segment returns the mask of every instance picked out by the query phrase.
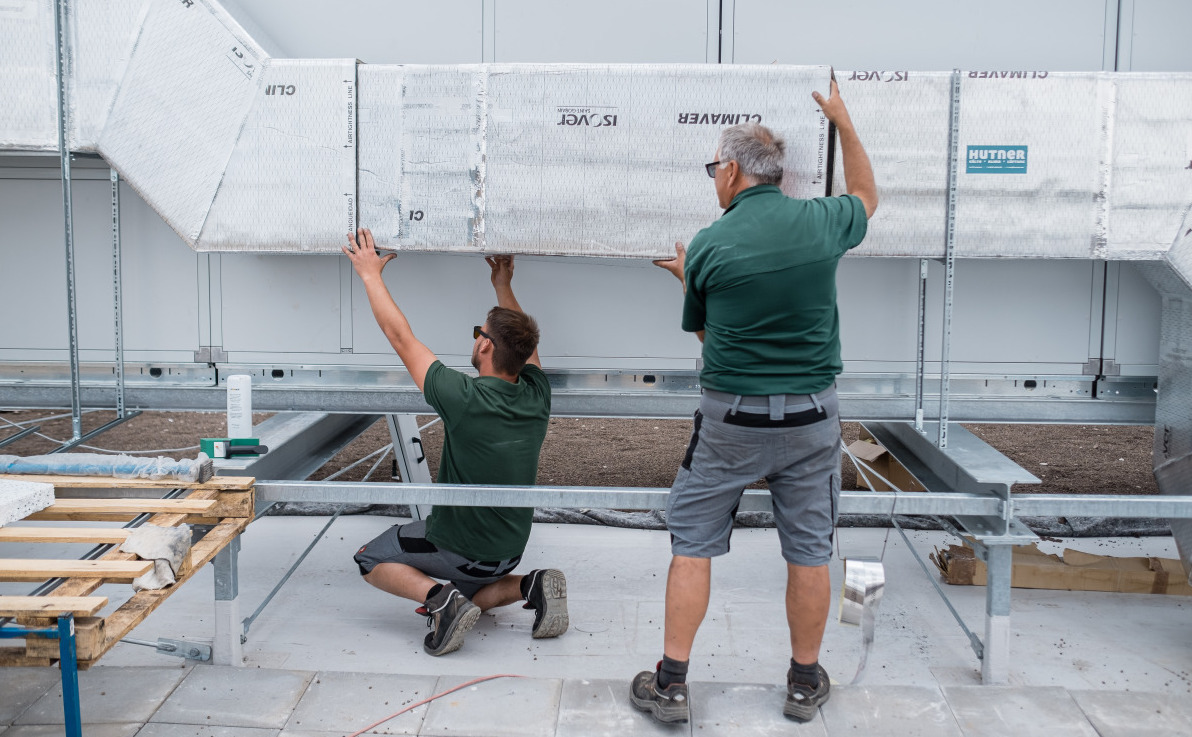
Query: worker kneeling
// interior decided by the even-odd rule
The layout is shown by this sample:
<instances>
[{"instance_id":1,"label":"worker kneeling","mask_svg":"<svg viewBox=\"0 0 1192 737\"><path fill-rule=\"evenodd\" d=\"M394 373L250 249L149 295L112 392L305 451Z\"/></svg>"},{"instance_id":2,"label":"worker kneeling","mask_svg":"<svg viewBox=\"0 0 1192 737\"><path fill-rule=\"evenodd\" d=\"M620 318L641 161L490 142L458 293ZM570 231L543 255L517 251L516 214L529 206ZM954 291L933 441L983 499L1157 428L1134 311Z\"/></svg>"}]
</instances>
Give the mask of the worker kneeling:
<instances>
[{"instance_id":1,"label":"worker kneeling","mask_svg":"<svg viewBox=\"0 0 1192 737\"><path fill-rule=\"evenodd\" d=\"M439 483L531 485L536 481L538 459L549 421L551 391L537 352L539 330L533 319L522 311L512 291L513 257L487 257L498 305L488 312L484 325L473 327L472 363L480 375L474 378L444 366L415 335L381 279L381 271L395 255L378 256L371 233L362 228L356 236L348 236L353 249L344 249L366 289L374 316L420 390L442 419L445 433L438 479ZM382 590L423 604L417 609L434 629L424 639L424 650L436 656L457 650L482 611L524 600L535 612L533 638L557 637L569 627L564 573L554 569L534 570L525 576L513 575L529 539L533 508L435 506L428 518L393 527L359 549L354 557L366 582Z\"/></svg>"}]
</instances>

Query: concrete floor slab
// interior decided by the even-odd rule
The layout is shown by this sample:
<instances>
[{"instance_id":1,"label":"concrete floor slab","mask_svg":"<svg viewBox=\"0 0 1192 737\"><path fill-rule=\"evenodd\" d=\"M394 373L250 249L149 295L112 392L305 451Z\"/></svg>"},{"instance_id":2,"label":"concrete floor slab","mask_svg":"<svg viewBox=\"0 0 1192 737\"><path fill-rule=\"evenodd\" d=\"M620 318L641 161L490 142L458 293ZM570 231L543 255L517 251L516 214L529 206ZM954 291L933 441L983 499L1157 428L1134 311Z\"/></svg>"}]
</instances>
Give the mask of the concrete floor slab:
<instances>
[{"instance_id":1,"label":"concrete floor slab","mask_svg":"<svg viewBox=\"0 0 1192 737\"><path fill-rule=\"evenodd\" d=\"M692 734L716 735L729 734L746 734L756 737L796 735L803 737L826 737L827 731L822 719L818 717L806 723L800 723L786 718L782 712L786 694L785 686L750 684L723 684L695 682L690 687L693 723Z\"/></svg>"},{"instance_id":2,"label":"concrete floor slab","mask_svg":"<svg viewBox=\"0 0 1192 737\"><path fill-rule=\"evenodd\" d=\"M277 729L268 729L245 727L205 726L183 724L151 723L145 725L143 729L136 733L136 737L275 737L279 734Z\"/></svg>"},{"instance_id":3,"label":"concrete floor slab","mask_svg":"<svg viewBox=\"0 0 1192 737\"><path fill-rule=\"evenodd\" d=\"M1192 700L1187 696L1138 692L1074 691L1070 695L1102 737L1186 737L1192 733Z\"/></svg>"},{"instance_id":4,"label":"concrete floor slab","mask_svg":"<svg viewBox=\"0 0 1192 737\"><path fill-rule=\"evenodd\" d=\"M910 686L842 686L834 687L829 701L820 708L829 737L843 737L847 735L865 735L869 737L961 737L962 733L942 694L938 689Z\"/></svg>"},{"instance_id":5,"label":"concrete floor slab","mask_svg":"<svg viewBox=\"0 0 1192 737\"><path fill-rule=\"evenodd\" d=\"M563 683L557 726L555 733L556 737L675 737L681 734L690 734L690 727L683 725L662 725L632 706L628 696L629 678L622 680L597 680L569 679Z\"/></svg>"},{"instance_id":6,"label":"concrete floor slab","mask_svg":"<svg viewBox=\"0 0 1192 737\"><path fill-rule=\"evenodd\" d=\"M84 737L134 737L142 727L141 723L111 724L95 724L84 721L83 730ZM64 725L20 725L11 727L3 733L5 737L65 737Z\"/></svg>"},{"instance_id":7,"label":"concrete floor slab","mask_svg":"<svg viewBox=\"0 0 1192 737\"><path fill-rule=\"evenodd\" d=\"M947 702L966 737L1001 737L1005 735L1041 734L1050 737L1098 737L1097 733L1067 691L1061 688L1047 687L1027 689L1008 687L976 686L959 686L943 688Z\"/></svg>"},{"instance_id":8,"label":"concrete floor slab","mask_svg":"<svg viewBox=\"0 0 1192 737\"><path fill-rule=\"evenodd\" d=\"M4 695L0 702L0 725L6 726L15 720L27 709L60 682L60 674L58 670L46 668L38 669L19 667L0 668L0 694Z\"/></svg>"},{"instance_id":9,"label":"concrete floor slab","mask_svg":"<svg viewBox=\"0 0 1192 737\"><path fill-rule=\"evenodd\" d=\"M555 734L559 709L562 681L555 679L499 678L465 687L432 703L425 717L420 734L450 737L550 737ZM472 680L466 677L444 676L436 686L436 694Z\"/></svg>"},{"instance_id":10,"label":"concrete floor slab","mask_svg":"<svg viewBox=\"0 0 1192 737\"><path fill-rule=\"evenodd\" d=\"M301 671L284 671L207 665L195 668L153 715L152 722L209 726L283 728L315 673Z\"/></svg>"},{"instance_id":11,"label":"concrete floor slab","mask_svg":"<svg viewBox=\"0 0 1192 737\"><path fill-rule=\"evenodd\" d=\"M99 666L79 673L80 705L84 723L90 725L146 722L189 671L181 667L136 668ZM62 690L60 682L15 720L16 725L59 725L65 722L62 704Z\"/></svg>"},{"instance_id":12,"label":"concrete floor slab","mask_svg":"<svg viewBox=\"0 0 1192 737\"><path fill-rule=\"evenodd\" d=\"M438 679L433 676L411 676L334 672L317 673L285 727L290 730L337 732L341 734L358 731L410 705L434 695ZM417 735L428 707L422 706L369 730L375 734Z\"/></svg>"}]
</instances>

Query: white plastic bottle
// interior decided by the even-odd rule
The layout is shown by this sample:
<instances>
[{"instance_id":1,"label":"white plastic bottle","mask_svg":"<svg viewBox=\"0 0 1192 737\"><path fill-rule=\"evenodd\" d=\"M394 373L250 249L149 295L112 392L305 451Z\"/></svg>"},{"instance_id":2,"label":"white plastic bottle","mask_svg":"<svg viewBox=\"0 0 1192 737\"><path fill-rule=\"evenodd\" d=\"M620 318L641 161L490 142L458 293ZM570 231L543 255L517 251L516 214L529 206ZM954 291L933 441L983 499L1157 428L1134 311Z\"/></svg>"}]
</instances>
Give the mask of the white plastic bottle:
<instances>
[{"instance_id":1,"label":"white plastic bottle","mask_svg":"<svg viewBox=\"0 0 1192 737\"><path fill-rule=\"evenodd\" d=\"M228 377L227 384L227 437L232 438L253 438L251 383L251 377L247 375L233 375Z\"/></svg>"}]
</instances>

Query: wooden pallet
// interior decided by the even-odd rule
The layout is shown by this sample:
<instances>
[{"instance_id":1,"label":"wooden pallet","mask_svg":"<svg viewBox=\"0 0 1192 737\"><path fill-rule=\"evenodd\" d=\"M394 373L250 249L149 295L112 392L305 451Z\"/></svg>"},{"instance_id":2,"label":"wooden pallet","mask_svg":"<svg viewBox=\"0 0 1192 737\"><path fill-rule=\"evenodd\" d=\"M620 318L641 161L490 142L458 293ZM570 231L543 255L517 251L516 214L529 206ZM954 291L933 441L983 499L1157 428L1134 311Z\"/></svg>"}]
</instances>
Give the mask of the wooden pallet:
<instances>
[{"instance_id":1,"label":"wooden pallet","mask_svg":"<svg viewBox=\"0 0 1192 737\"><path fill-rule=\"evenodd\" d=\"M56 489L189 489L187 496L176 499L110 498L100 499L58 498L52 506L25 518L29 520L80 522L124 522L143 514L151 514L147 524L170 527L186 523L212 526L211 530L192 547L175 584L162 590L138 592L105 617L94 616L108 604L107 597L90 595L105 583L127 582L148 571L154 564L118 550L130 530L114 527L57 526L49 527L0 527L0 581L42 581L57 577L67 579L46 596L0 596L0 617L13 617L19 624L34 627L52 627L58 615L70 613L76 617L76 650L80 669L88 668L131 631L197 571L236 538L250 523L254 511L253 477L216 477L207 482L190 484L173 480L156 481L64 476L0 475L0 479L52 483ZM115 546L98 559L90 561L4 558L4 543L42 543L111 544ZM49 666L58 660L58 642L50 639L28 638L23 646L0 648L0 666Z\"/></svg>"}]
</instances>

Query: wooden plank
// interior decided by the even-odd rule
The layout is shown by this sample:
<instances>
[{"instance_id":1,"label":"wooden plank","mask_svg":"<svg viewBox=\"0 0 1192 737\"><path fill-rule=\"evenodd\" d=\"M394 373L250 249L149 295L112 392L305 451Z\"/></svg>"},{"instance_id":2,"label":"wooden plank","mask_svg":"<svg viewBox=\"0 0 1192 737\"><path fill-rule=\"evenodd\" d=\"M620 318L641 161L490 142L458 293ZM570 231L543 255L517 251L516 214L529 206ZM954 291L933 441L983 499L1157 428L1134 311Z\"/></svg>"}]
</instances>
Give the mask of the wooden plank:
<instances>
[{"instance_id":1,"label":"wooden plank","mask_svg":"<svg viewBox=\"0 0 1192 737\"><path fill-rule=\"evenodd\" d=\"M28 657L24 647L0 647L0 667L51 667L57 659L57 651L52 659L48 657ZM57 641L53 640L55 647L57 647Z\"/></svg>"},{"instance_id":2,"label":"wooden plank","mask_svg":"<svg viewBox=\"0 0 1192 737\"><path fill-rule=\"evenodd\" d=\"M0 559L0 581L41 581L61 577L84 577L110 581L120 581L129 582L149 571L153 568L153 561L60 560L38 559Z\"/></svg>"},{"instance_id":3,"label":"wooden plank","mask_svg":"<svg viewBox=\"0 0 1192 737\"><path fill-rule=\"evenodd\" d=\"M50 483L59 488L143 488L166 489L180 488L225 490L234 491L246 491L251 489L255 481L255 477L226 477L216 476L202 484L169 479L154 480L146 479L124 479L109 477L95 477L27 474L0 474L0 480L26 481L44 483Z\"/></svg>"},{"instance_id":4,"label":"wooden plank","mask_svg":"<svg viewBox=\"0 0 1192 737\"><path fill-rule=\"evenodd\" d=\"M209 514L219 505L218 500L199 500L188 498L184 499L59 499L52 505L41 511L27 516L27 520L46 520L50 521L71 520L82 521L107 520L133 515L161 513L202 515Z\"/></svg>"},{"instance_id":5,"label":"wooden plank","mask_svg":"<svg viewBox=\"0 0 1192 737\"><path fill-rule=\"evenodd\" d=\"M122 543L132 531L131 529L113 528L51 527L0 527L0 542L39 543L69 543L114 544Z\"/></svg>"},{"instance_id":6,"label":"wooden plank","mask_svg":"<svg viewBox=\"0 0 1192 737\"><path fill-rule=\"evenodd\" d=\"M211 560L250 524L248 518L230 518L222 521L191 549L190 559L191 569L172 586L164 589L138 592L104 619L84 618L77 621L77 650L80 668L89 667L120 640L126 636L197 571ZM31 639L26 642L27 654L31 657L41 657L56 658L56 643Z\"/></svg>"},{"instance_id":7,"label":"wooden plank","mask_svg":"<svg viewBox=\"0 0 1192 737\"><path fill-rule=\"evenodd\" d=\"M0 596L0 617L16 617L34 613L56 617L68 613L78 616L91 616L108 604L108 598L103 596L83 597L37 596Z\"/></svg>"},{"instance_id":8,"label":"wooden plank","mask_svg":"<svg viewBox=\"0 0 1192 737\"><path fill-rule=\"evenodd\" d=\"M246 528L251 520L244 518L233 518L222 521L191 549L191 570L173 586L162 590L138 592L104 620L104 643L99 652L85 656L81 650L79 660L91 664L127 635L163 602L176 589L204 565L208 563Z\"/></svg>"},{"instance_id":9,"label":"wooden plank","mask_svg":"<svg viewBox=\"0 0 1192 737\"><path fill-rule=\"evenodd\" d=\"M82 578L65 581L53 591L55 595L83 596L93 592L103 583L94 579ZM186 515L176 514L157 514L150 518L147 523L165 527L177 526L186 520ZM98 559L101 560L136 560L136 556L128 553L123 553L117 548L113 548ZM219 490L196 490L189 495L187 499L215 499L219 495Z\"/></svg>"}]
</instances>

